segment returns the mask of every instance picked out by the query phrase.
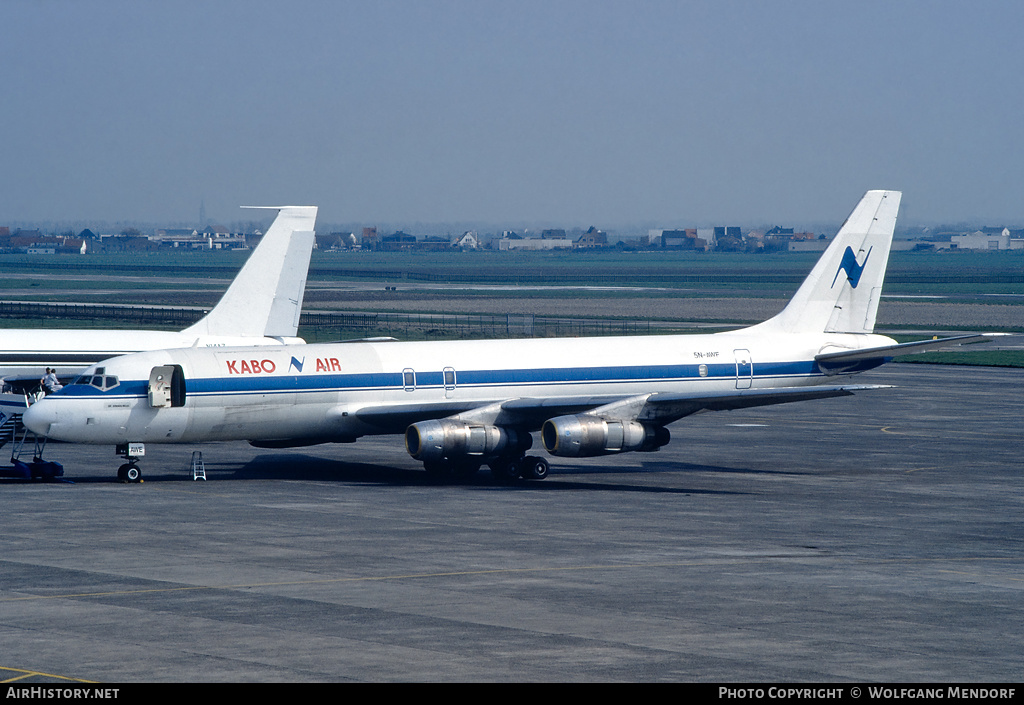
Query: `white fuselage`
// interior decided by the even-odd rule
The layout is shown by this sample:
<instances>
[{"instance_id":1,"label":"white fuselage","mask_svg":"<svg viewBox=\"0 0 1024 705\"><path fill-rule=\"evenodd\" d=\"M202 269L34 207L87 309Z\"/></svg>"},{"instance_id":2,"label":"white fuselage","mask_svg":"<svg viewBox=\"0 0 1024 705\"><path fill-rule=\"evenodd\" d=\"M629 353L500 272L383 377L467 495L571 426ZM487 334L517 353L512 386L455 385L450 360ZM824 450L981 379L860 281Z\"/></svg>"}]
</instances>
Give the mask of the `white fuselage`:
<instances>
[{"instance_id":1,"label":"white fuselage","mask_svg":"<svg viewBox=\"0 0 1024 705\"><path fill-rule=\"evenodd\" d=\"M616 398L655 393L702 393L815 385L830 380L813 360L823 350L868 348L894 342L875 334L771 334L748 329L733 332L703 335L428 342L365 342L256 348L195 348L155 351L108 360L91 369L100 384L74 384L32 407L23 418L30 430L57 440L88 443L160 442L197 442L223 440L352 440L361 435L403 432L403 410L410 409L412 417L437 418L494 403L517 399ZM180 406L155 408L147 392L153 368L177 365L184 379L184 400Z\"/></svg>"}]
</instances>

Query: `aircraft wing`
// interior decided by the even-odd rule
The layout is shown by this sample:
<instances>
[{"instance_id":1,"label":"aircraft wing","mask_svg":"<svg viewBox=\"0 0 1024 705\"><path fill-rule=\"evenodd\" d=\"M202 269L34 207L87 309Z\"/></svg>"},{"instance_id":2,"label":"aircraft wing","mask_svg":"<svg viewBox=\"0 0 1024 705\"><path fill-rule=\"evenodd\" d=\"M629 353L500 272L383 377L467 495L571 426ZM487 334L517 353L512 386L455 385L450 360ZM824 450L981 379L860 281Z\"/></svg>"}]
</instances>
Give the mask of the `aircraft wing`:
<instances>
[{"instance_id":1,"label":"aircraft wing","mask_svg":"<svg viewBox=\"0 0 1024 705\"><path fill-rule=\"evenodd\" d=\"M990 342L996 337L1008 335L1001 333L985 333L987 334L966 335L926 340L854 350L842 350L815 355L815 360L821 368L827 372L839 372L872 360L883 360L902 355L920 353L968 344Z\"/></svg>"},{"instance_id":2,"label":"aircraft wing","mask_svg":"<svg viewBox=\"0 0 1024 705\"><path fill-rule=\"evenodd\" d=\"M855 392L891 388L891 385L842 385L840 386L825 386L737 390L692 398L677 394L653 394L647 399L646 408L638 418L664 424L701 411L719 411L734 410L801 401L846 396L851 396Z\"/></svg>"},{"instance_id":3,"label":"aircraft wing","mask_svg":"<svg viewBox=\"0 0 1024 705\"><path fill-rule=\"evenodd\" d=\"M463 420L507 424L536 431L549 417L572 413L580 413L616 401L623 400L623 396L604 396L552 398L515 398L494 403L474 401L456 401L364 407L354 414L359 420L394 433L402 433L410 424L422 421L452 417L457 417Z\"/></svg>"},{"instance_id":4,"label":"aircraft wing","mask_svg":"<svg viewBox=\"0 0 1024 705\"><path fill-rule=\"evenodd\" d=\"M617 396L613 395L545 398L515 398L494 403L478 402L446 402L366 407L355 413L359 420L392 432L399 433L411 424L423 421L445 418L515 427L527 430L538 430L547 419L564 415L586 413L602 417L635 419L663 425L701 411L732 410L800 401L852 395L856 391L890 388L888 385L842 385L787 388L732 390L694 395L679 393L656 393L633 396Z\"/></svg>"}]
</instances>

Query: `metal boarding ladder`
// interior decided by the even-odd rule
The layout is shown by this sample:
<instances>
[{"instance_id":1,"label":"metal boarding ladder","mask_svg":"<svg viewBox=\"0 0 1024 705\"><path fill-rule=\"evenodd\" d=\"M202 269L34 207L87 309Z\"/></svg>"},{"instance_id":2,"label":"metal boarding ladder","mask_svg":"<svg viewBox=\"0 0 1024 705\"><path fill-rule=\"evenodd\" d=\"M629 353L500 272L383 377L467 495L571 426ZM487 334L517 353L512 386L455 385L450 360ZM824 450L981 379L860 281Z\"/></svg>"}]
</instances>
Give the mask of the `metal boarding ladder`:
<instances>
[{"instance_id":1,"label":"metal boarding ladder","mask_svg":"<svg viewBox=\"0 0 1024 705\"><path fill-rule=\"evenodd\" d=\"M201 451L192 451L191 468L194 481L199 480L206 481L206 473Z\"/></svg>"},{"instance_id":2,"label":"metal boarding ladder","mask_svg":"<svg viewBox=\"0 0 1024 705\"><path fill-rule=\"evenodd\" d=\"M44 395L40 392L26 393L18 393L11 391L2 391L0 395L0 448L9 443L14 443L19 435L23 434L25 430L22 420L23 413L36 401ZM5 383L4 389L10 390Z\"/></svg>"},{"instance_id":3,"label":"metal boarding ladder","mask_svg":"<svg viewBox=\"0 0 1024 705\"><path fill-rule=\"evenodd\" d=\"M0 410L0 448L8 443L14 441L18 433L24 428L21 422L21 414L6 414Z\"/></svg>"}]
</instances>

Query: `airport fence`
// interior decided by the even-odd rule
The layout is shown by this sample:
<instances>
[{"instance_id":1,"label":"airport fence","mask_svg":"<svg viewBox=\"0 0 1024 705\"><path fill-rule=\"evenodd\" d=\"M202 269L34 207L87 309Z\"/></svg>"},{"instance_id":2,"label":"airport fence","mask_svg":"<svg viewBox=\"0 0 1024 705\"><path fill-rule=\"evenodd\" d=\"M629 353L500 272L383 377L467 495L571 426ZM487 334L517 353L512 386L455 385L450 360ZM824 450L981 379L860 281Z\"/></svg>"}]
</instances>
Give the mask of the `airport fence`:
<instances>
[{"instance_id":1,"label":"airport fence","mask_svg":"<svg viewBox=\"0 0 1024 705\"><path fill-rule=\"evenodd\" d=\"M527 314L423 314L386 312L306 311L300 317L300 333L319 340L358 337L389 336L404 338L502 338L637 335L652 332L650 321L634 319L606 319L538 316ZM153 326L184 328L199 320L208 311L204 308L34 302L0 302L0 320L59 320L74 321L83 327L101 327L142 328Z\"/></svg>"},{"instance_id":2,"label":"airport fence","mask_svg":"<svg viewBox=\"0 0 1024 705\"><path fill-rule=\"evenodd\" d=\"M169 326L186 327L199 320L206 314L207 310L195 307L146 306L132 305L2 301L0 305L0 319L65 320L98 323L112 321L117 321L121 327L139 328L149 326Z\"/></svg>"}]
</instances>

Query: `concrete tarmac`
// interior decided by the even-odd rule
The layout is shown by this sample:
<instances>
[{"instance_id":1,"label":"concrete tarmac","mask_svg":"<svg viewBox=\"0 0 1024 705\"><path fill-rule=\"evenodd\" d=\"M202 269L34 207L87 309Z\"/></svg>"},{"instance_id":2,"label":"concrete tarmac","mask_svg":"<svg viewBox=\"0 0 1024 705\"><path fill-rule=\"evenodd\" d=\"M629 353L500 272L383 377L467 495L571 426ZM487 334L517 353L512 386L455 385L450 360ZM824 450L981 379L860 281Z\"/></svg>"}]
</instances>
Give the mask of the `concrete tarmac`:
<instances>
[{"instance_id":1,"label":"concrete tarmac","mask_svg":"<svg viewBox=\"0 0 1024 705\"><path fill-rule=\"evenodd\" d=\"M1019 682L1024 654L1024 472L1024 371L894 364L858 377L861 382L899 385L846 398L699 415L672 425L673 442L659 452L574 460L552 458L552 475L543 482L494 485L485 470L468 485L431 485L397 436L285 451L261 451L242 443L147 447L143 485L117 484L113 448L53 445L46 456L65 463L67 483L35 484L0 479L0 675L21 685L40 682L455 681ZM208 481L192 482L188 464L193 450L203 452Z\"/></svg>"}]
</instances>

